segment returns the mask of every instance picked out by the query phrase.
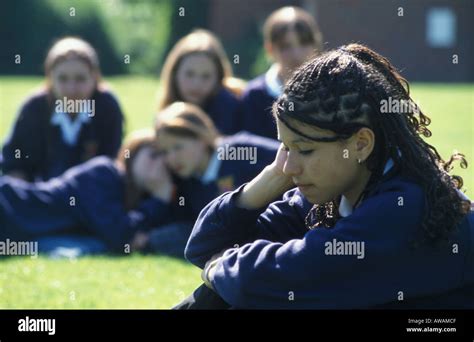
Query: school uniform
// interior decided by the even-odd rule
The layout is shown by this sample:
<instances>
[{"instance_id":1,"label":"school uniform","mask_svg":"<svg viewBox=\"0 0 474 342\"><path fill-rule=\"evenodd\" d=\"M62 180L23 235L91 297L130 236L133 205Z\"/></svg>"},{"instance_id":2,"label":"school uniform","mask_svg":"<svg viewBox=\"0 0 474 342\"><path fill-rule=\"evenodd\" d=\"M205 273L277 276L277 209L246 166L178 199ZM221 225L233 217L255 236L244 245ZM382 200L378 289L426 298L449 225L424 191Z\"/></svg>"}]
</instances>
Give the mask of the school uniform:
<instances>
[{"instance_id":1,"label":"school uniform","mask_svg":"<svg viewBox=\"0 0 474 342\"><path fill-rule=\"evenodd\" d=\"M274 64L266 73L250 81L241 98L242 105L241 114L241 124L243 129L260 136L277 139L277 130L275 121L272 114L272 106L274 102L282 93L283 89L283 85L278 77L278 69Z\"/></svg>"},{"instance_id":2,"label":"school uniform","mask_svg":"<svg viewBox=\"0 0 474 342\"><path fill-rule=\"evenodd\" d=\"M221 134L230 135L238 132L241 130L240 117L240 101L233 93L224 87L221 87L215 96L212 97L201 107L210 117Z\"/></svg>"},{"instance_id":3,"label":"school uniform","mask_svg":"<svg viewBox=\"0 0 474 342\"><path fill-rule=\"evenodd\" d=\"M49 236L68 236L83 235L97 238L104 242L109 250L124 252L124 243L129 243L131 239L138 230L144 230L165 222L169 215L169 205L156 198L143 199L135 209L127 211L124 206L125 200L125 174L116 167L114 160L107 157L99 156L72 168L59 177L43 182L30 183L7 176L0 177L0 241L8 238L12 240L35 240Z\"/></svg>"},{"instance_id":4,"label":"school uniform","mask_svg":"<svg viewBox=\"0 0 474 342\"><path fill-rule=\"evenodd\" d=\"M56 111L55 99L51 99L47 91L43 90L28 98L21 108L10 134L4 144L2 152L2 169L4 174L14 170L23 172L30 181L47 180L60 175L69 168L98 155L103 155L114 158L119 150L122 138L123 114L117 101L113 95L107 91L96 90L91 98L94 102L94 113L78 113L73 121L68 114Z\"/></svg>"},{"instance_id":5,"label":"school uniform","mask_svg":"<svg viewBox=\"0 0 474 342\"><path fill-rule=\"evenodd\" d=\"M253 135L247 132L241 132L232 136L225 137L221 139L214 153L211 157L206 170L201 177L191 177L187 179L174 178L177 186L177 196L173 215L180 221L153 230L150 234L150 240L147 252L158 252L174 256L184 257L184 250L194 223L200 212L207 204L224 192L231 191L254 178L262 171L264 167L272 163L279 147L278 141ZM256 153L252 155L248 154L250 148ZM240 157L249 157L251 158L237 160ZM247 160L252 158L255 160Z\"/></svg>"},{"instance_id":6,"label":"school uniform","mask_svg":"<svg viewBox=\"0 0 474 342\"><path fill-rule=\"evenodd\" d=\"M186 258L200 268L214 255L228 249L215 265L215 274L209 281L218 295L232 307L248 309L354 309L379 307L404 308L474 308L474 212L468 214L452 235L450 243L439 247L423 245L413 248L412 242L420 237L420 228L425 204L424 193L419 185L395 172L387 172L385 177L371 189L357 208L351 208L346 199L342 196L339 212L341 216L333 228L317 228L309 230L304 222L308 209L303 195L297 188L286 192L282 199L271 204L265 209L249 210L237 207L236 201L243 188L221 195L204 208L196 223L185 251ZM354 254L356 242L364 244L363 253ZM458 251L453 253L454 243Z\"/></svg>"},{"instance_id":7,"label":"school uniform","mask_svg":"<svg viewBox=\"0 0 474 342\"><path fill-rule=\"evenodd\" d=\"M264 167L272 163L275 158L279 145L279 141L261 137L245 132L241 132L232 136L225 137L220 140L216 149L211 157L206 170L200 178L192 177L185 180L177 180L178 193L183 197L189 210L191 211L193 218L197 218L201 210L211 201L224 192L231 191L235 189L242 184L251 180L255 177L262 171ZM239 153L239 147L243 152L242 148L255 150L255 161L244 159L252 156L244 153ZM238 157L244 157L239 160Z\"/></svg>"}]
</instances>

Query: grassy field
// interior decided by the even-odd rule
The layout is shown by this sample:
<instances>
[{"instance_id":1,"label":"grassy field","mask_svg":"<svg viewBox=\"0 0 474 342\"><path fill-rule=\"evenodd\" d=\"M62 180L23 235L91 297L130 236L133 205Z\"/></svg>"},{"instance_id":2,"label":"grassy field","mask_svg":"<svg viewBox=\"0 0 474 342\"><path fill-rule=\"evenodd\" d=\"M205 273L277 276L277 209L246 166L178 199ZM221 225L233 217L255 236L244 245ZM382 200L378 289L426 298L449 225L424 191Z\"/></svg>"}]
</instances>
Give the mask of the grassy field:
<instances>
[{"instance_id":1,"label":"grassy field","mask_svg":"<svg viewBox=\"0 0 474 342\"><path fill-rule=\"evenodd\" d=\"M57 260L40 257L36 259L28 257L21 258L17 257L0 261L0 308L104 308L129 309L134 308L153 309L167 309L178 303L191 293L201 283L198 269L180 260L159 256L148 256L135 255L128 257L88 257L68 260L64 259Z\"/></svg>"},{"instance_id":2,"label":"grassy field","mask_svg":"<svg viewBox=\"0 0 474 342\"><path fill-rule=\"evenodd\" d=\"M199 270L185 262L164 257L135 255L130 257L93 257L76 260L52 260L41 257L37 259L25 258L11 258L0 261L0 308L168 308L182 299L200 284ZM429 140L445 158L456 149L464 153L472 164L467 170L455 169L464 178L468 196L473 197L474 177L474 85L413 84L412 89L413 97L422 110L432 118L432 128L433 136ZM119 98L127 119L126 132L152 124L158 80L149 78L119 77L107 79ZM4 139L11 126L18 108L25 96L41 83L42 79L34 77L0 77L0 141Z\"/></svg>"}]
</instances>

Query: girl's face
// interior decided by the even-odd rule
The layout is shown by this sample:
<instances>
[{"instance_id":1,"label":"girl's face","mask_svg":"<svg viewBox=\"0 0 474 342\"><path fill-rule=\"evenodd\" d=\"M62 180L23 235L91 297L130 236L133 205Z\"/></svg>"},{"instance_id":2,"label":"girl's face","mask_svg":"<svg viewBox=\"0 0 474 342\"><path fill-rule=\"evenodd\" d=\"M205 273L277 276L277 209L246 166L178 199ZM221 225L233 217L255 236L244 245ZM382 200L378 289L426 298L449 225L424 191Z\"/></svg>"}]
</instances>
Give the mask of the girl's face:
<instances>
[{"instance_id":1,"label":"girl's face","mask_svg":"<svg viewBox=\"0 0 474 342\"><path fill-rule=\"evenodd\" d=\"M203 142L198 139L187 137L182 137L165 132L160 132L158 137L161 152L164 153L166 165L177 175L183 178L186 178L204 171L206 167L209 156L208 146Z\"/></svg>"},{"instance_id":2,"label":"girl's face","mask_svg":"<svg viewBox=\"0 0 474 342\"><path fill-rule=\"evenodd\" d=\"M61 98L66 97L73 100L80 99L86 99L91 97L96 86L97 78L86 63L78 59L69 59L56 64L50 74L53 92L56 98Z\"/></svg>"},{"instance_id":3,"label":"girl's face","mask_svg":"<svg viewBox=\"0 0 474 342\"><path fill-rule=\"evenodd\" d=\"M346 141L342 142L315 142L307 139L295 133L286 127L287 126L277 119L278 134L287 152L287 159L283 169L284 174L292 178L295 184L309 201L314 204L321 204L335 199L340 195L344 195L351 201L355 202L359 194L365 186L367 179L368 171L365 166L358 164L357 159L362 158L363 161L367 151L361 151L361 147L366 146L360 142L357 133ZM306 135L321 137L331 137L335 135L332 131L320 129L292 121L292 125Z\"/></svg>"},{"instance_id":4,"label":"girl's face","mask_svg":"<svg viewBox=\"0 0 474 342\"><path fill-rule=\"evenodd\" d=\"M289 30L285 35L282 40L278 45L274 44L270 47L270 53L278 64L280 64L284 69L289 70L295 70L307 60L311 57L314 52L315 46L311 44L302 45L297 34L294 30Z\"/></svg>"},{"instance_id":5,"label":"girl's face","mask_svg":"<svg viewBox=\"0 0 474 342\"><path fill-rule=\"evenodd\" d=\"M182 101L188 102L197 105L202 105L213 92L216 89L218 81L218 74L217 67L209 57L203 54L196 53L185 57L181 62L176 73L176 79L178 91Z\"/></svg>"},{"instance_id":6,"label":"girl's face","mask_svg":"<svg viewBox=\"0 0 474 342\"><path fill-rule=\"evenodd\" d=\"M132 176L133 181L136 185L144 190L148 190L148 187L156 182L157 177L160 177L160 172L162 172L163 165L163 161L160 157L159 151L155 148L151 146L146 146L141 148L140 148L137 154L134 158L133 163L131 168Z\"/></svg>"}]
</instances>

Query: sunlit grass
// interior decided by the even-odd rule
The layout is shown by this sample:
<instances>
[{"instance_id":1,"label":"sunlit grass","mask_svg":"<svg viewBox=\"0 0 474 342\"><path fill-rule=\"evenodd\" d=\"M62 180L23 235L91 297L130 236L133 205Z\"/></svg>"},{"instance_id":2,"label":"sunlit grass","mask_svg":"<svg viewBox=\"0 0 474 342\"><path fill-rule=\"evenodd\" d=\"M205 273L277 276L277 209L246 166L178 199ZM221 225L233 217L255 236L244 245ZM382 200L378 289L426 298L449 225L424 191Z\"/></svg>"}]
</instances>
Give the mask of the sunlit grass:
<instances>
[{"instance_id":1,"label":"sunlit grass","mask_svg":"<svg viewBox=\"0 0 474 342\"><path fill-rule=\"evenodd\" d=\"M27 257L17 257L0 260L0 308L131 308L164 309L169 308L181 301L188 295L200 284L199 269L190 265L184 261L160 256L144 256L137 255L126 257L86 257L72 260L64 259L55 260L44 257L33 258Z\"/></svg>"}]
</instances>

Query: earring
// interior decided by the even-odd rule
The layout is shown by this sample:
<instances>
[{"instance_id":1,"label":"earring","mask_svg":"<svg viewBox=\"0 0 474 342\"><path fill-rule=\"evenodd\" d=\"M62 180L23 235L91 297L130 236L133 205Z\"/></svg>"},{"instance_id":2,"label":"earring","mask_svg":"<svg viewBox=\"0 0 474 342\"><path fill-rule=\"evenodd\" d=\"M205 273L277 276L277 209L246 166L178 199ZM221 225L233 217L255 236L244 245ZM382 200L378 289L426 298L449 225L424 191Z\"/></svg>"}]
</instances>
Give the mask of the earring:
<instances>
[{"instance_id":1,"label":"earring","mask_svg":"<svg viewBox=\"0 0 474 342\"><path fill-rule=\"evenodd\" d=\"M360 158L357 160L358 164L361 164L362 162L362 160Z\"/></svg>"}]
</instances>

